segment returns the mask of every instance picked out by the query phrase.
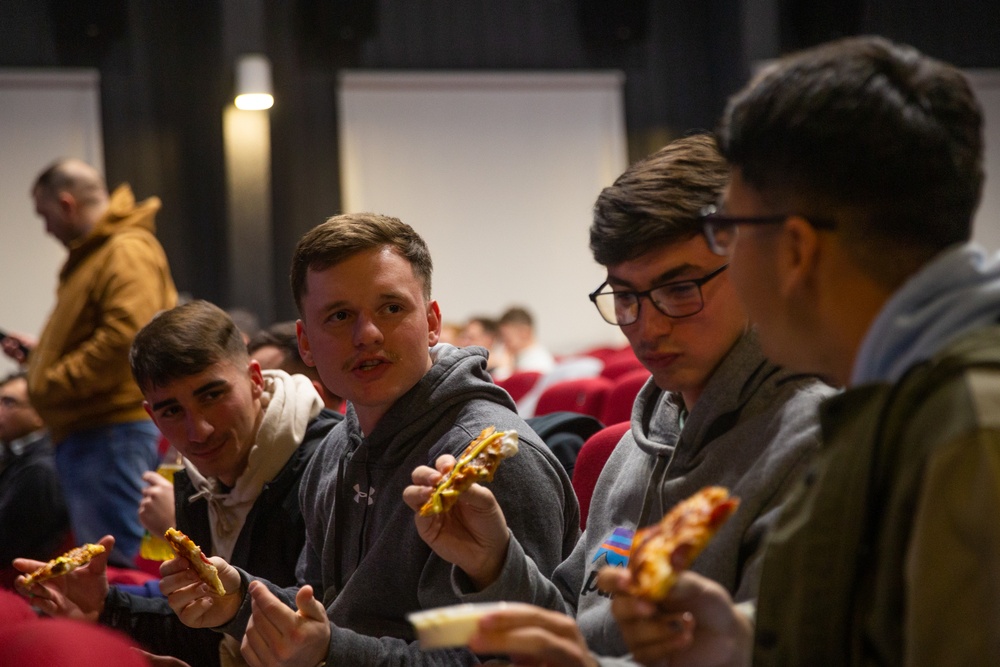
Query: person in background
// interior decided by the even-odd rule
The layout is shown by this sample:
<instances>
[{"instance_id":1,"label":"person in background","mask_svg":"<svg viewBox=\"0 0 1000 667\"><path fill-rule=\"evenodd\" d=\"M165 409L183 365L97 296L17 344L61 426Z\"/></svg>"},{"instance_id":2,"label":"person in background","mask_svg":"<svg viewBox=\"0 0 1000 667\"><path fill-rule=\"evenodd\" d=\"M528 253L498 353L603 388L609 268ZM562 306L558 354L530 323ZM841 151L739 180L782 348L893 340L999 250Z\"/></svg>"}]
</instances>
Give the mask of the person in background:
<instances>
[{"instance_id":1,"label":"person in background","mask_svg":"<svg viewBox=\"0 0 1000 667\"><path fill-rule=\"evenodd\" d=\"M9 565L15 557L25 557L44 561L57 555L57 551L66 544L70 535L68 513L55 469L52 445L42 419L28 401L27 384L24 373L16 373L0 380L0 586L11 589L17 572Z\"/></svg>"},{"instance_id":2,"label":"person in background","mask_svg":"<svg viewBox=\"0 0 1000 667\"><path fill-rule=\"evenodd\" d=\"M910 47L874 36L831 42L775 61L729 101L721 126L721 146L732 172L720 209L706 214L705 231L715 251L730 262L733 282L758 329L765 352L777 362L827 377L847 390L821 406L824 447L794 492L767 544L756 614L741 614L724 592L692 573L684 577L660 611L645 607L620 591L628 578L610 573L604 584L615 592L615 608L630 646L645 664L740 664L830 665L996 665L1000 657L1000 526L995 519L1000 491L1000 258L969 242L984 177L982 112L963 73ZM693 622L672 630L671 612L693 614Z\"/></svg>"},{"instance_id":3,"label":"person in background","mask_svg":"<svg viewBox=\"0 0 1000 667\"><path fill-rule=\"evenodd\" d=\"M2 341L3 350L17 361L28 364L28 388L30 400L47 425L55 447L56 466L70 515L72 531L79 542L95 542L105 534L114 534L118 544L114 564L132 568L144 530L135 512L142 495L142 474L158 465L158 432L142 408L142 395L129 374L128 351L135 333L159 311L175 306L177 296L165 253L156 238L154 220L161 202L154 197L137 204L128 185L122 185L109 195L104 180L95 168L77 159L58 160L39 175L32 189L36 212L45 221L46 231L65 246L69 254L59 274L56 303L37 343L26 336L9 336Z\"/></svg>"},{"instance_id":4,"label":"person in background","mask_svg":"<svg viewBox=\"0 0 1000 667\"><path fill-rule=\"evenodd\" d=\"M503 313L498 322L499 335L505 349L510 356L512 372L535 371L544 374L550 372L555 366L555 359L549 351L537 341L533 317L524 307L512 307Z\"/></svg>"},{"instance_id":5,"label":"person in background","mask_svg":"<svg viewBox=\"0 0 1000 667\"><path fill-rule=\"evenodd\" d=\"M453 322L442 322L439 342L443 344L457 345L458 339L461 333L462 328L460 324Z\"/></svg>"},{"instance_id":6,"label":"person in background","mask_svg":"<svg viewBox=\"0 0 1000 667\"><path fill-rule=\"evenodd\" d=\"M208 554L221 556L288 586L295 582L295 565L305 540L305 528L297 500L303 472L325 436L342 416L326 409L308 378L278 370L264 371L248 355L240 330L223 310L199 299L159 314L135 336L131 354L131 369L146 398L145 408L173 447L184 456L184 469L175 473L174 505L158 525L149 526L158 535L174 525L190 537ZM124 631L152 653L180 658L195 666L241 664L238 645L215 631L189 629L173 614L166 599L141 597L108 585L104 569L107 556L103 553L86 567L31 589L32 603L46 614L87 618ZM18 559L14 565L28 572L37 562ZM111 552L115 542L109 535L100 541Z\"/></svg>"},{"instance_id":7,"label":"person in background","mask_svg":"<svg viewBox=\"0 0 1000 667\"><path fill-rule=\"evenodd\" d=\"M782 370L764 357L731 284L726 263L712 252L701 232L698 210L717 199L727 181L727 167L710 134L680 138L627 170L597 198L590 235L593 258L607 270L607 280L590 295L602 319L620 328L651 376L636 398L631 425L606 463L593 492L586 528L574 551L549 580L525 556L488 489L474 485L444 519L416 518L422 534L439 555L459 566L454 578L465 601L519 600L540 606L520 605L485 618L472 645L478 652L512 654L527 662L566 665L622 664L628 651L610 609L611 600L596 587L597 574L603 567L626 568L635 531L660 520L675 504L707 486L722 485L742 500L739 509L692 566L741 601L752 600L757 594L764 537L780 510L786 493L818 446L817 405L833 391L815 378ZM417 469L405 497L415 510L423 502L439 474L429 468Z\"/></svg>"},{"instance_id":8,"label":"person in background","mask_svg":"<svg viewBox=\"0 0 1000 667\"><path fill-rule=\"evenodd\" d=\"M296 332L296 325L294 321L275 323L253 336L248 343L248 350L252 358L256 359L264 370L279 369L291 375L298 374L308 377L328 408L338 412L344 413L344 403L342 398L336 395L324 386L315 367L309 366L303 361L299 350Z\"/></svg>"},{"instance_id":9,"label":"person in background","mask_svg":"<svg viewBox=\"0 0 1000 667\"><path fill-rule=\"evenodd\" d=\"M261 331L260 321L257 315L249 309L237 307L227 308L226 311L240 330L245 343L249 345L250 341Z\"/></svg>"},{"instance_id":10,"label":"person in background","mask_svg":"<svg viewBox=\"0 0 1000 667\"><path fill-rule=\"evenodd\" d=\"M307 541L299 569L299 587L284 589L214 557L229 594L221 598L209 595L185 560L176 559L163 564L161 586L184 623L215 628L241 640L243 655L252 666L285 664L370 666L390 664L448 665L476 660L464 649L426 653L418 646L406 613L453 602L449 565L435 556L418 536L410 510L400 498L413 469L445 453L458 454L487 427L519 432L520 452L502 463L490 487L511 519L511 529L542 572L548 573L567 556L578 534L579 512L568 476L540 438L517 415L508 395L488 378L484 350L437 345L441 316L437 302L431 299L432 262L425 242L411 227L392 217L364 213L336 216L312 229L299 242L292 261L292 289L299 311L298 334L303 360L317 367L324 384L348 400L346 418L330 434L307 469L299 499L307 527Z\"/></svg>"},{"instance_id":11,"label":"person in background","mask_svg":"<svg viewBox=\"0 0 1000 667\"><path fill-rule=\"evenodd\" d=\"M456 344L461 347L466 347L474 345L485 348L489 353L487 365L487 369L495 381L504 379L510 375L510 369L511 361L499 337L499 325L496 319L481 315L477 315L468 319L459 336Z\"/></svg>"}]
</instances>

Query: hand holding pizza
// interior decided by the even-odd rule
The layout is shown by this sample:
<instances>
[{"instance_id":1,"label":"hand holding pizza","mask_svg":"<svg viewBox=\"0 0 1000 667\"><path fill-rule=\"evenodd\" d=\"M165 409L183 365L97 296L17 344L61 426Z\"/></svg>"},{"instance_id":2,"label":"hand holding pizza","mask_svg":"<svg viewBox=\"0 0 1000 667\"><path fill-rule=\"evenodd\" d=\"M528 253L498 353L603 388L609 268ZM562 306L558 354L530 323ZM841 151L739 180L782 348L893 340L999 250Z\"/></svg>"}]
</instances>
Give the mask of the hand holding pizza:
<instances>
[{"instance_id":1,"label":"hand holding pizza","mask_svg":"<svg viewBox=\"0 0 1000 667\"><path fill-rule=\"evenodd\" d=\"M691 572L682 572L665 599L657 603L633 595L634 585L631 572L627 568L604 567L598 575L598 588L613 595L611 609L634 660L648 667L701 667L742 666L751 664L753 624L736 609L727 591L714 581Z\"/></svg>"},{"instance_id":2,"label":"hand holding pizza","mask_svg":"<svg viewBox=\"0 0 1000 667\"><path fill-rule=\"evenodd\" d=\"M312 587L308 585L301 587L296 596L297 611L291 609L273 594L259 581L250 582L249 593L251 597L252 615L241 646L241 654L251 667L307 665L318 665L327 657L330 643L330 626L323 604L314 597Z\"/></svg>"},{"instance_id":3,"label":"hand holding pizza","mask_svg":"<svg viewBox=\"0 0 1000 667\"><path fill-rule=\"evenodd\" d=\"M67 617L95 622L103 609L109 586L106 573L107 562L115 542L114 537L109 534L100 540L97 545L86 545L92 548L78 547L60 557L48 562L20 558L13 560L13 566L24 574L17 578L15 585L18 592L29 599L32 605L47 615L57 617Z\"/></svg>"},{"instance_id":4,"label":"hand holding pizza","mask_svg":"<svg viewBox=\"0 0 1000 667\"><path fill-rule=\"evenodd\" d=\"M424 516L418 511L427 504L437 486L453 468L456 462L454 456L444 455L436 460L436 469L421 465L412 472L413 485L407 487L403 494L404 502L415 511L415 523L419 534L438 556L463 570L479 590L496 580L505 559L509 540L509 532L504 515L494 495L486 488L478 484L473 484L465 490L447 512Z\"/></svg>"},{"instance_id":5,"label":"hand holding pizza","mask_svg":"<svg viewBox=\"0 0 1000 667\"><path fill-rule=\"evenodd\" d=\"M165 536L178 551L177 557L162 564L160 568L160 588L174 612L184 624L194 628L219 626L229 622L236 614L242 602L240 573L220 557L206 558L192 541L189 545L180 540L175 541L178 535L187 538L177 530L173 537L169 531ZM210 583L202 576L209 567L215 571L216 581Z\"/></svg>"}]
</instances>

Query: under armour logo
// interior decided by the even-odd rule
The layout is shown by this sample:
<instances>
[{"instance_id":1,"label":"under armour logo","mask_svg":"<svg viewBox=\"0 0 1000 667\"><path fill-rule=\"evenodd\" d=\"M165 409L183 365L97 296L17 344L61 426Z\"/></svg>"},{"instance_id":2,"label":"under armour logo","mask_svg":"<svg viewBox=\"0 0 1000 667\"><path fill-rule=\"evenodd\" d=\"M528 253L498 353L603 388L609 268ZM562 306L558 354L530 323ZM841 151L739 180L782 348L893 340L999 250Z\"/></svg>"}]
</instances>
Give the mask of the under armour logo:
<instances>
[{"instance_id":1,"label":"under armour logo","mask_svg":"<svg viewBox=\"0 0 1000 667\"><path fill-rule=\"evenodd\" d=\"M371 506L374 502L374 497L375 490L372 486L367 493L361 491L359 484L355 484L353 488L356 492L354 499L355 503L360 503L360 499L367 498L367 504Z\"/></svg>"}]
</instances>

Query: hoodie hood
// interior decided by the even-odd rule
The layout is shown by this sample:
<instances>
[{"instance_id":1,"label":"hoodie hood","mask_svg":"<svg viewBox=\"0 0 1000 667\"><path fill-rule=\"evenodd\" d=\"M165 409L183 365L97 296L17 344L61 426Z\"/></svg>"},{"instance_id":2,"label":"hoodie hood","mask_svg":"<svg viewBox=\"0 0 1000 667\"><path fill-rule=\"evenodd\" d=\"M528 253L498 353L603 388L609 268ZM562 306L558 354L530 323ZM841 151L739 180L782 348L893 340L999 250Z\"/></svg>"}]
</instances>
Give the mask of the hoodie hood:
<instances>
[{"instance_id":1,"label":"hoodie hood","mask_svg":"<svg viewBox=\"0 0 1000 667\"><path fill-rule=\"evenodd\" d=\"M133 192L127 183L116 188L109 196L108 208L89 234L69 244L69 254L61 272L61 277L65 278L79 262L96 248L106 242L110 236L120 233L136 232L155 239L155 216L161 207L161 200L156 197L151 197L137 204Z\"/></svg>"},{"instance_id":2,"label":"hoodie hood","mask_svg":"<svg viewBox=\"0 0 1000 667\"><path fill-rule=\"evenodd\" d=\"M964 244L945 251L915 274L887 301L867 332L857 355L851 377L851 386L880 381L895 382L912 366L928 359L948 343L972 329L996 322L1000 319L1000 255L989 255L980 245Z\"/></svg>"},{"instance_id":3,"label":"hoodie hood","mask_svg":"<svg viewBox=\"0 0 1000 667\"><path fill-rule=\"evenodd\" d=\"M667 392L659 388L651 377L639 392L631 418L631 430L637 444L645 453L656 456L670 456L681 438L692 445L685 447L687 455L693 455L700 445L731 429L744 405L778 368L766 362L754 332L749 332L740 337L724 357L714 372L696 404L681 418L682 413L686 408L680 395Z\"/></svg>"},{"instance_id":4,"label":"hoodie hood","mask_svg":"<svg viewBox=\"0 0 1000 667\"><path fill-rule=\"evenodd\" d=\"M433 366L416 385L394 403L367 437L369 456L380 460L383 465L391 466L403 462L414 443L421 441L429 429L441 427L440 415L473 400L485 400L499 404L516 413L516 407L507 392L494 384L487 370L487 352L481 347L460 348L447 344L438 344L430 349ZM347 427L353 438L360 438L360 427L353 406L349 405L346 416Z\"/></svg>"}]
</instances>

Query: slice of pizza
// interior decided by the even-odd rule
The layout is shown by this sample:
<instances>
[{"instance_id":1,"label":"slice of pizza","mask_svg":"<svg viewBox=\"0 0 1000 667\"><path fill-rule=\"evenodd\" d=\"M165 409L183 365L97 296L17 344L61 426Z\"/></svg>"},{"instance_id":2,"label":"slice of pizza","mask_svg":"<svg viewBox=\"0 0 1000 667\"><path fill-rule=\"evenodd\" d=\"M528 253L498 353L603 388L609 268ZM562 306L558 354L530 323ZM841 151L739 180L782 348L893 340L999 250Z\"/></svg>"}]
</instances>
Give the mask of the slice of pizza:
<instances>
[{"instance_id":1,"label":"slice of pizza","mask_svg":"<svg viewBox=\"0 0 1000 667\"><path fill-rule=\"evenodd\" d=\"M713 486L704 488L674 506L659 522L638 531L633 540L628 566L632 574L631 594L655 602L663 600L675 583L680 573L688 568L739 505L739 499L730 495L724 487Z\"/></svg>"},{"instance_id":2,"label":"slice of pizza","mask_svg":"<svg viewBox=\"0 0 1000 667\"><path fill-rule=\"evenodd\" d=\"M178 554L190 562L193 568L203 582L209 585L213 592L219 596L223 596L227 593L219 577L217 569L204 554L199 546L184 533L174 528L168 528L164 536L167 541Z\"/></svg>"},{"instance_id":3,"label":"slice of pizza","mask_svg":"<svg viewBox=\"0 0 1000 667\"><path fill-rule=\"evenodd\" d=\"M453 506L459 495L474 483L492 481L497 468L502 460L518 453L518 436L516 431L496 431L495 427L491 426L485 429L469 444L450 471L439 481L427 502L419 510L420 516L429 516L446 512Z\"/></svg>"},{"instance_id":4,"label":"slice of pizza","mask_svg":"<svg viewBox=\"0 0 1000 667\"><path fill-rule=\"evenodd\" d=\"M103 545L87 543L81 546L74 548L62 555L49 561L26 576L22 583L28 589L35 584L66 574L89 563L94 556L105 551Z\"/></svg>"}]
</instances>

